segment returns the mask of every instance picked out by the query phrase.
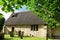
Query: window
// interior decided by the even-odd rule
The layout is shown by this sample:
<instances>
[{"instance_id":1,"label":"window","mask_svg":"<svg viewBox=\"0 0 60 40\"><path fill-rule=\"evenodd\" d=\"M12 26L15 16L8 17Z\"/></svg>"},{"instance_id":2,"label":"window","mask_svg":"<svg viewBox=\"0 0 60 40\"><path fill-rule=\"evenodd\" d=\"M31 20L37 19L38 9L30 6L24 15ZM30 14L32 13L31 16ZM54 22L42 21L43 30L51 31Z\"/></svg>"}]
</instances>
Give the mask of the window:
<instances>
[{"instance_id":1,"label":"window","mask_svg":"<svg viewBox=\"0 0 60 40\"><path fill-rule=\"evenodd\" d=\"M38 25L31 25L31 31L38 31Z\"/></svg>"},{"instance_id":2,"label":"window","mask_svg":"<svg viewBox=\"0 0 60 40\"><path fill-rule=\"evenodd\" d=\"M13 13L12 17L17 17L18 15L18 13L14 14Z\"/></svg>"}]
</instances>

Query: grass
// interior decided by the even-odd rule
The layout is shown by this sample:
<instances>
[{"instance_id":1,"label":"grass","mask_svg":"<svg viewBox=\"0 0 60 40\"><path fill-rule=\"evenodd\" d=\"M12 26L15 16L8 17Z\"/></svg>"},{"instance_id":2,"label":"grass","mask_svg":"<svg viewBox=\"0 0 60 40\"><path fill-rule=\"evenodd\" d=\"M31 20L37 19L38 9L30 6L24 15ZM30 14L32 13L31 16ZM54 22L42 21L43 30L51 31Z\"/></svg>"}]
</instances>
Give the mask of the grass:
<instances>
[{"instance_id":1,"label":"grass","mask_svg":"<svg viewBox=\"0 0 60 40\"><path fill-rule=\"evenodd\" d=\"M45 38L33 37L23 37L23 39L21 39L21 38L17 36L11 37L9 35L5 35L5 40L47 40ZM50 38L49 40L51 40Z\"/></svg>"}]
</instances>

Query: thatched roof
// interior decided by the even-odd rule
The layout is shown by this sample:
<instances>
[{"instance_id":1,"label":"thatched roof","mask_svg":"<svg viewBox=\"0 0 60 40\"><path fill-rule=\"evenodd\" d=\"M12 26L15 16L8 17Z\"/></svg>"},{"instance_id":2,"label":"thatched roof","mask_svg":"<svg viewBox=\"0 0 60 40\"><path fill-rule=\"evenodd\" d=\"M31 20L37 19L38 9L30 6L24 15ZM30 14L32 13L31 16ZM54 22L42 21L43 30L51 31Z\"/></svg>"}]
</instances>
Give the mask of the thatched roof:
<instances>
[{"instance_id":1,"label":"thatched roof","mask_svg":"<svg viewBox=\"0 0 60 40\"><path fill-rule=\"evenodd\" d=\"M5 23L5 25L21 25L30 24L28 25L32 24L30 25L35 24L45 24L45 22L40 19L37 14L32 13L34 12L27 11L29 12L21 12L15 13L10 16L10 18L8 18L8 19Z\"/></svg>"}]
</instances>

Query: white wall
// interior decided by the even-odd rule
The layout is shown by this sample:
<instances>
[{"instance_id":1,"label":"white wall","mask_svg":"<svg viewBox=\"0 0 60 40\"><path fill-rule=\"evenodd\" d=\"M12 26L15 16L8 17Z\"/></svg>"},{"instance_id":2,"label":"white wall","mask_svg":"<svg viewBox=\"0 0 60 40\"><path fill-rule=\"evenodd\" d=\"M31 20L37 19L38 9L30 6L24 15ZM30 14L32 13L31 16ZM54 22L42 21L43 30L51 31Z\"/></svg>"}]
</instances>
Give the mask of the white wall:
<instances>
[{"instance_id":1,"label":"white wall","mask_svg":"<svg viewBox=\"0 0 60 40\"><path fill-rule=\"evenodd\" d=\"M22 25L20 26L11 26L7 29L10 31L11 31L11 27L15 27L15 29L18 33L19 30L24 31L24 35L26 36L30 36L30 34L34 36L41 37L46 37L47 29L47 27L42 25L39 25L38 27L38 31L31 31L31 26L29 25Z\"/></svg>"}]
</instances>

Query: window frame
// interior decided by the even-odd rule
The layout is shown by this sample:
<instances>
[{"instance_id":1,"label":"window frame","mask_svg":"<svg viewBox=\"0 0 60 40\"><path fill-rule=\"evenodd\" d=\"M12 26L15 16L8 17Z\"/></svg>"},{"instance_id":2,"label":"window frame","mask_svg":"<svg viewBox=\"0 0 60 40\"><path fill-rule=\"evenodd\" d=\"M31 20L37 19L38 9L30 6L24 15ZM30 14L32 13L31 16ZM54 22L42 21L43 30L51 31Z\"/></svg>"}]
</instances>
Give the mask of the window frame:
<instances>
[{"instance_id":1,"label":"window frame","mask_svg":"<svg viewBox=\"0 0 60 40\"><path fill-rule=\"evenodd\" d=\"M31 31L38 31L38 25L31 25Z\"/></svg>"}]
</instances>

